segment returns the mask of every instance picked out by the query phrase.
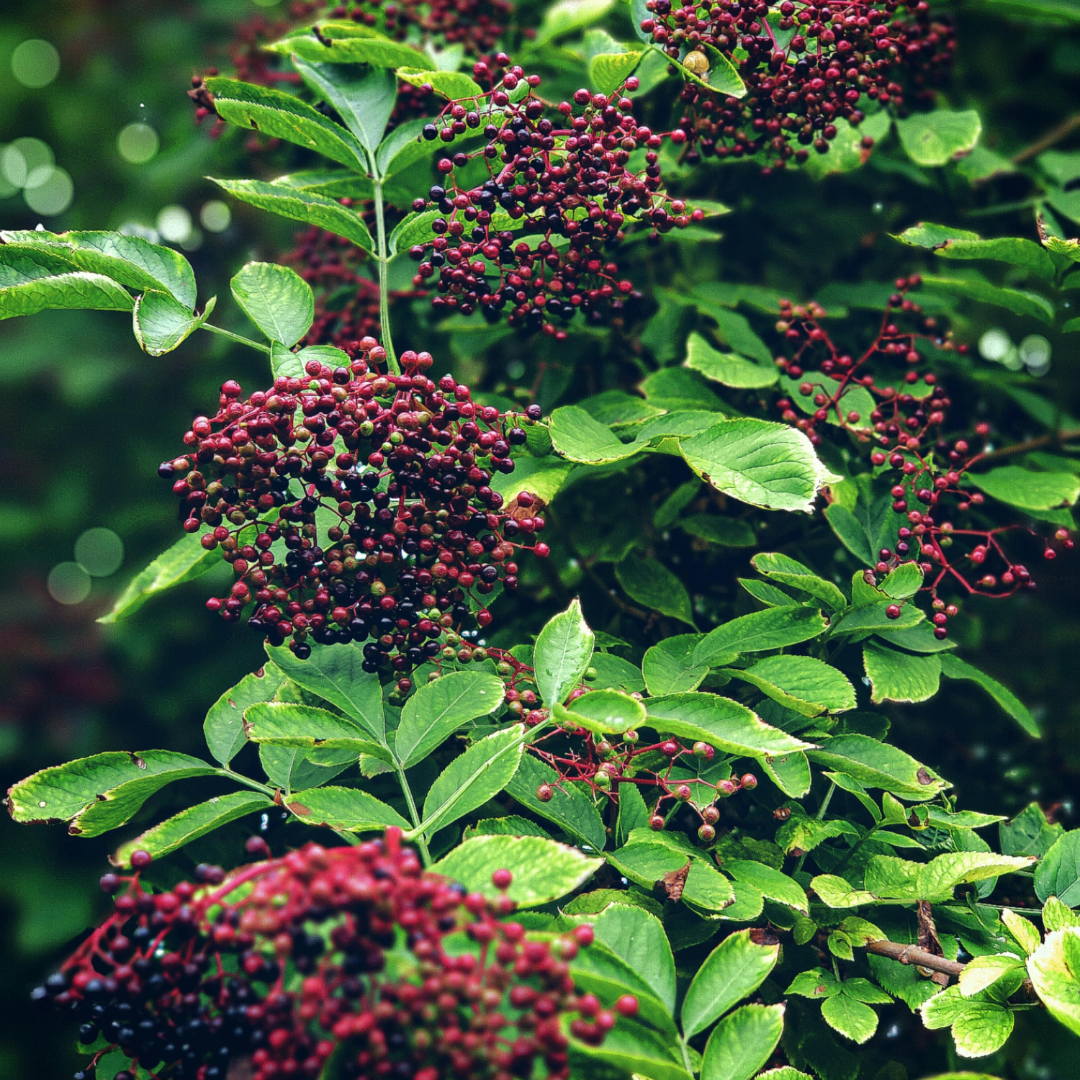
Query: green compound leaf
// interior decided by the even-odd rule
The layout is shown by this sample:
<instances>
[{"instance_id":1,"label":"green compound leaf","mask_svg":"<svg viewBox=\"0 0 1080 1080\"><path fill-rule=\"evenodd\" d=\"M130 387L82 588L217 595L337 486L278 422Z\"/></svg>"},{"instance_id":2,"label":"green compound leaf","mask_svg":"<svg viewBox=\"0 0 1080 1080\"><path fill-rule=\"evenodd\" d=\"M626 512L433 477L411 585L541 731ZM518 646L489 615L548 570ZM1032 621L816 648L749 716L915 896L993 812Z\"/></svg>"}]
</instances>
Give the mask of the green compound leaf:
<instances>
[{"instance_id":1,"label":"green compound leaf","mask_svg":"<svg viewBox=\"0 0 1080 1080\"><path fill-rule=\"evenodd\" d=\"M918 702L927 700L938 692L942 665L940 655L927 655L917 656L871 641L864 645L863 653L866 676L870 680L872 689L872 701L876 704L886 701Z\"/></svg>"},{"instance_id":2,"label":"green compound leaf","mask_svg":"<svg viewBox=\"0 0 1080 1080\"><path fill-rule=\"evenodd\" d=\"M690 865L681 899L706 912L720 912L731 906L735 898L731 882L704 860L670 845L646 829L634 829L630 842L607 856L609 862L630 880L649 891L667 875L680 871Z\"/></svg>"},{"instance_id":3,"label":"green compound leaf","mask_svg":"<svg viewBox=\"0 0 1080 1080\"><path fill-rule=\"evenodd\" d=\"M691 535L704 541L730 547L753 547L756 543L756 535L749 523L739 520L711 514L695 514L678 520L678 526Z\"/></svg>"},{"instance_id":4,"label":"green compound leaf","mask_svg":"<svg viewBox=\"0 0 1080 1080\"><path fill-rule=\"evenodd\" d=\"M0 246L0 320L34 314L51 309L131 311L134 303L128 291L110 277L78 270L75 263L50 251L14 244Z\"/></svg>"},{"instance_id":5,"label":"green compound leaf","mask_svg":"<svg viewBox=\"0 0 1080 1080\"><path fill-rule=\"evenodd\" d=\"M735 701L712 694L692 692L651 699L646 702L649 726L662 733L695 741L701 740L726 753L759 759L808 749L814 746L765 723L749 708Z\"/></svg>"},{"instance_id":6,"label":"green compound leaf","mask_svg":"<svg viewBox=\"0 0 1080 1080\"><path fill-rule=\"evenodd\" d=\"M662 563L654 559L641 557L632 553L615 566L615 576L620 585L630 598L650 609L669 616L694 627L690 596L682 582Z\"/></svg>"},{"instance_id":7,"label":"green compound leaf","mask_svg":"<svg viewBox=\"0 0 1080 1080\"><path fill-rule=\"evenodd\" d=\"M144 850L157 860L224 825L247 815L273 806L273 800L259 792L239 791L227 795L214 798L186 809L155 826L120 847L110 860L114 866L129 870L131 853L137 850Z\"/></svg>"},{"instance_id":8,"label":"green compound leaf","mask_svg":"<svg viewBox=\"0 0 1080 1080\"><path fill-rule=\"evenodd\" d=\"M166 292L148 291L135 299L133 311L133 327L135 336L141 348L151 356L161 356L175 349L206 322L216 306L216 296L207 301L202 314L194 314Z\"/></svg>"},{"instance_id":9,"label":"green compound leaf","mask_svg":"<svg viewBox=\"0 0 1080 1080\"><path fill-rule=\"evenodd\" d=\"M193 271L187 259L172 248L151 243L140 237L105 231L74 231L57 234L40 230L0 231L0 237L5 244L48 249L61 256L78 270L107 277L130 289L141 291L165 291L190 312L196 303L196 283Z\"/></svg>"},{"instance_id":10,"label":"green compound leaf","mask_svg":"<svg viewBox=\"0 0 1080 1080\"><path fill-rule=\"evenodd\" d=\"M378 743L383 743L385 727L381 685L377 676L363 670L362 646L354 644L321 645L308 660L300 660L285 646L267 648L267 654L292 682L337 707L358 724Z\"/></svg>"},{"instance_id":11,"label":"green compound leaf","mask_svg":"<svg viewBox=\"0 0 1080 1080\"><path fill-rule=\"evenodd\" d=\"M456 730L469 721L494 712L503 701L505 690L502 680L488 672L452 672L432 682L420 686L404 705L399 726L395 734L395 755L402 766L408 768L420 761L439 746Z\"/></svg>"},{"instance_id":12,"label":"green compound leaf","mask_svg":"<svg viewBox=\"0 0 1080 1080\"><path fill-rule=\"evenodd\" d=\"M723 353L711 346L703 336L692 332L688 339L685 366L699 372L709 380L737 388L761 388L774 384L779 376L777 368L770 361L766 364L760 364L735 353Z\"/></svg>"},{"instance_id":13,"label":"green compound leaf","mask_svg":"<svg viewBox=\"0 0 1080 1080\"><path fill-rule=\"evenodd\" d=\"M808 915L808 904L805 891L796 881L779 870L762 862L744 859L726 859L723 864L724 868L737 882L744 882L756 889L769 899L787 906L804 915Z\"/></svg>"},{"instance_id":14,"label":"green compound leaf","mask_svg":"<svg viewBox=\"0 0 1080 1080\"><path fill-rule=\"evenodd\" d=\"M693 50L706 59L704 66L698 58L688 62L689 53L675 62L682 74L691 82L715 93L729 97L738 98L745 96L747 89L734 64L722 53L710 45L698 42Z\"/></svg>"},{"instance_id":15,"label":"green compound leaf","mask_svg":"<svg viewBox=\"0 0 1080 1080\"><path fill-rule=\"evenodd\" d=\"M919 165L928 167L944 165L958 156L973 149L982 131L982 124L978 113L973 110L958 112L946 110L937 110L929 113L914 113L910 117L896 121L900 142L912 161Z\"/></svg>"},{"instance_id":16,"label":"green compound leaf","mask_svg":"<svg viewBox=\"0 0 1080 1080\"><path fill-rule=\"evenodd\" d=\"M1039 472L1014 465L997 467L984 474L970 474L969 479L972 484L995 499L1025 510L1047 510L1062 506L1072 506L1080 495L1080 476L1070 472Z\"/></svg>"},{"instance_id":17,"label":"green compound leaf","mask_svg":"<svg viewBox=\"0 0 1080 1080\"><path fill-rule=\"evenodd\" d=\"M987 259L1005 262L1030 271L1043 278L1053 278L1055 271L1053 261L1042 246L1026 238L1007 237L988 240L971 231L928 223L920 223L894 238L906 244L930 249L940 257L960 260Z\"/></svg>"},{"instance_id":18,"label":"green compound leaf","mask_svg":"<svg viewBox=\"0 0 1080 1080\"><path fill-rule=\"evenodd\" d=\"M552 822L566 833L596 851L602 851L607 841L604 824L591 798L580 788L569 782L560 782L558 775L553 768L529 754L524 754L518 771L506 787L507 793L528 809ZM546 784L553 790L551 800L544 802L537 797L537 789Z\"/></svg>"},{"instance_id":19,"label":"green compound leaf","mask_svg":"<svg viewBox=\"0 0 1080 1080\"><path fill-rule=\"evenodd\" d=\"M213 182L237 199L261 209L289 219L303 222L346 238L370 253L374 251L374 241L361 215L332 198L308 191L298 190L279 183L267 183L255 180L226 180L214 178Z\"/></svg>"},{"instance_id":20,"label":"green compound leaf","mask_svg":"<svg viewBox=\"0 0 1080 1080\"><path fill-rule=\"evenodd\" d=\"M271 51L297 56L310 63L364 65L385 68L405 67L414 70L427 70L434 67L432 61L421 51L387 37L368 27L352 22L330 22L320 22L317 34L311 30L300 30L267 47Z\"/></svg>"},{"instance_id":21,"label":"green compound leaf","mask_svg":"<svg viewBox=\"0 0 1080 1080\"><path fill-rule=\"evenodd\" d=\"M307 749L347 750L384 757L386 752L382 745L372 740L368 731L352 720L320 708L290 702L268 701L250 705L244 712L244 729L247 739L253 743Z\"/></svg>"},{"instance_id":22,"label":"green compound leaf","mask_svg":"<svg viewBox=\"0 0 1080 1080\"><path fill-rule=\"evenodd\" d=\"M674 958L663 925L655 915L641 907L619 902L608 903L598 914L585 920L592 925L597 938L639 975L673 1015L677 983ZM615 893L625 897L627 893Z\"/></svg>"},{"instance_id":23,"label":"green compound leaf","mask_svg":"<svg viewBox=\"0 0 1080 1080\"><path fill-rule=\"evenodd\" d=\"M203 727L206 742L212 756L226 767L246 743L244 728L244 711L253 704L271 701L285 680L283 673L272 663L268 663L262 670L246 676L235 686L225 692L208 711Z\"/></svg>"},{"instance_id":24,"label":"green compound leaf","mask_svg":"<svg viewBox=\"0 0 1080 1080\"><path fill-rule=\"evenodd\" d=\"M649 693L654 697L696 690L708 673L708 666L693 664L693 653L701 638L695 634L685 634L665 639L647 650L642 661L642 671Z\"/></svg>"},{"instance_id":25,"label":"green compound leaf","mask_svg":"<svg viewBox=\"0 0 1080 1080\"><path fill-rule=\"evenodd\" d=\"M206 80L207 89L213 94L215 108L220 116L228 122L261 132L264 136L282 139L318 153L353 169L365 171L364 151L352 134L294 95L228 78L217 77Z\"/></svg>"},{"instance_id":26,"label":"green compound leaf","mask_svg":"<svg viewBox=\"0 0 1080 1080\"><path fill-rule=\"evenodd\" d=\"M847 599L837 585L820 577L807 567L798 561L780 553L758 553L751 559L751 563L758 572L781 584L795 588L821 601L831 608L841 610L847 607L848 603Z\"/></svg>"},{"instance_id":27,"label":"green compound leaf","mask_svg":"<svg viewBox=\"0 0 1080 1080\"><path fill-rule=\"evenodd\" d=\"M321 786L316 788L292 792L285 800L288 809L307 824L354 832L379 831L390 825L406 830L411 825L394 809L366 792L352 788L332 786Z\"/></svg>"},{"instance_id":28,"label":"green compound leaf","mask_svg":"<svg viewBox=\"0 0 1080 1080\"><path fill-rule=\"evenodd\" d=\"M156 594L204 575L222 561L221 550L208 551L201 546L200 534L186 534L139 572L123 591L110 612L97 620L102 623L111 623L130 617Z\"/></svg>"},{"instance_id":29,"label":"green compound leaf","mask_svg":"<svg viewBox=\"0 0 1080 1080\"><path fill-rule=\"evenodd\" d=\"M595 637L581 614L580 602L576 598L566 611L553 617L539 633L534 649L533 663L537 687L545 704L562 703L571 690L580 683L593 654Z\"/></svg>"},{"instance_id":30,"label":"green compound leaf","mask_svg":"<svg viewBox=\"0 0 1080 1080\"><path fill-rule=\"evenodd\" d=\"M161 750L138 752L106 752L42 770L14 785L8 792L7 808L15 821L25 823L47 823L73 820L91 809L103 807L85 828L80 819L68 830L79 835L96 835L124 823L150 795L175 780L193 777L218 775L218 769L190 755Z\"/></svg>"},{"instance_id":31,"label":"green compound leaf","mask_svg":"<svg viewBox=\"0 0 1080 1080\"><path fill-rule=\"evenodd\" d=\"M724 669L726 674L752 684L769 697L786 707L805 716L816 716L825 712L836 713L856 708L855 690L843 673L820 660L803 656L772 656L759 661L745 670L732 668Z\"/></svg>"},{"instance_id":32,"label":"green compound leaf","mask_svg":"<svg viewBox=\"0 0 1080 1080\"><path fill-rule=\"evenodd\" d=\"M681 1011L681 1019L684 1035L688 1038L704 1030L726 1012L758 989L774 968L779 954L779 945L760 945L751 940L749 928L729 935L703 962L686 992Z\"/></svg>"},{"instance_id":33,"label":"green compound leaf","mask_svg":"<svg viewBox=\"0 0 1080 1080\"><path fill-rule=\"evenodd\" d=\"M821 740L820 748L808 751L807 756L814 762L852 777L865 786L877 788L907 799L921 800L930 799L950 785L935 773L898 748L863 735L849 734Z\"/></svg>"},{"instance_id":34,"label":"green compound leaf","mask_svg":"<svg viewBox=\"0 0 1080 1080\"><path fill-rule=\"evenodd\" d=\"M418 831L429 835L478 808L506 787L513 778L521 762L524 746L524 727L519 723L506 728L498 730L475 743L448 765L432 784L425 799L422 824Z\"/></svg>"},{"instance_id":35,"label":"green compound leaf","mask_svg":"<svg viewBox=\"0 0 1080 1080\"><path fill-rule=\"evenodd\" d=\"M797 510L810 511L818 490L830 475L815 455L807 437L790 426L760 420L744 419L720 421L702 433L680 441L680 452L692 469L713 487L741 501L767 509Z\"/></svg>"},{"instance_id":36,"label":"green compound leaf","mask_svg":"<svg viewBox=\"0 0 1080 1080\"><path fill-rule=\"evenodd\" d=\"M645 707L636 698L613 689L598 689L579 696L567 708L556 703L553 707L554 718L562 725L582 727L600 736L609 733L622 733L640 728L646 721Z\"/></svg>"},{"instance_id":37,"label":"green compound leaf","mask_svg":"<svg viewBox=\"0 0 1080 1080\"><path fill-rule=\"evenodd\" d=\"M311 287L293 269L277 264L252 262L245 265L233 278L231 284L232 293L245 312L269 340L291 347L310 329L314 317L314 297Z\"/></svg>"},{"instance_id":38,"label":"green compound leaf","mask_svg":"<svg viewBox=\"0 0 1080 1080\"><path fill-rule=\"evenodd\" d=\"M434 92L452 101L480 97L483 93L483 89L464 73L455 71L417 71L406 69L399 69L396 73L398 78L418 88L426 84L431 86Z\"/></svg>"},{"instance_id":39,"label":"green compound leaf","mask_svg":"<svg viewBox=\"0 0 1080 1080\"><path fill-rule=\"evenodd\" d=\"M824 633L827 623L819 611L799 605L789 605L756 612L733 619L709 632L697 645L692 656L695 664L715 665L718 658L734 653L748 653L777 649L807 641Z\"/></svg>"},{"instance_id":40,"label":"green compound leaf","mask_svg":"<svg viewBox=\"0 0 1080 1080\"><path fill-rule=\"evenodd\" d=\"M714 1029L706 1045L700 1074L701 1080L749 1080L770 1058L783 1033L785 1005L746 1005L726 1016Z\"/></svg>"},{"instance_id":41,"label":"green compound leaf","mask_svg":"<svg viewBox=\"0 0 1080 1080\"><path fill-rule=\"evenodd\" d=\"M549 431L556 454L568 461L585 464L608 464L634 455L639 449L637 445L623 443L613 434L610 427L597 420L580 406L564 406L554 410L550 416Z\"/></svg>"},{"instance_id":42,"label":"green compound leaf","mask_svg":"<svg viewBox=\"0 0 1080 1080\"><path fill-rule=\"evenodd\" d=\"M1054 317L1054 306L1044 297L1037 293L997 286L976 277L953 278L936 275L924 275L923 284L930 293L943 293L1003 308L1019 316L1030 316L1048 324Z\"/></svg>"},{"instance_id":43,"label":"green compound leaf","mask_svg":"<svg viewBox=\"0 0 1080 1080\"><path fill-rule=\"evenodd\" d=\"M603 859L586 856L577 849L553 840L532 836L486 835L467 840L431 867L432 871L462 884L471 892L478 892L493 899L504 893L492 883L493 872L508 869L512 875L511 885L505 892L520 908L537 907L554 901L572 892L586 882L603 863Z\"/></svg>"}]
</instances>

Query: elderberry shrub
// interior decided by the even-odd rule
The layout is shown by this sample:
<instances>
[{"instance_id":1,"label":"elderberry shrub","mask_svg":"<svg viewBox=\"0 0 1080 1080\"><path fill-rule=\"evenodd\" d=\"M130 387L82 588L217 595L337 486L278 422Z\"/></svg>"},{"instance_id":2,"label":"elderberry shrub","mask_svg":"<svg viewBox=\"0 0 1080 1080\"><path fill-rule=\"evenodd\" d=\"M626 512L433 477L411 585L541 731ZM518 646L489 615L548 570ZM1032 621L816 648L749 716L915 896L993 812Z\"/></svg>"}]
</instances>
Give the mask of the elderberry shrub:
<instances>
[{"instance_id":1,"label":"elderberry shrub","mask_svg":"<svg viewBox=\"0 0 1080 1080\"><path fill-rule=\"evenodd\" d=\"M384 839L333 850L312 843L281 858L260 862L227 876L219 867L200 866L196 879L159 894L142 889L137 872L130 879L107 873L101 883L114 898L114 912L34 995L79 1023L82 1043L102 1040L128 1057L137 1075L165 1073L180 1080L223 1080L235 1066L256 1080L296 1076L316 1080L333 1057L335 1074L347 1080L393 1076L424 1080L465 1077L505 1080L524 1076L563 1080L569 1076L564 1018L576 1039L598 1046L621 1015L637 1012L637 1000L627 995L607 1011L592 994L578 993L568 963L594 939L590 925L553 941L528 940L521 924L505 921L515 906L505 894L513 879L508 870L495 870L492 884L504 893L493 901L423 869L414 851L402 847L400 829L389 828ZM146 852L135 852L132 862L143 868L151 861Z\"/></svg>"},{"instance_id":2,"label":"elderberry shrub","mask_svg":"<svg viewBox=\"0 0 1080 1080\"><path fill-rule=\"evenodd\" d=\"M437 118L423 128L423 138L448 144L475 131L485 142L479 149L448 150L436 166L445 179L413 204L416 211L435 210L439 213L430 223L432 238L413 244L409 255L420 264L413 283L419 288L434 285L433 309L442 313L479 311L493 322L507 309L509 325L565 338L563 326L580 310L594 324L639 297L629 280L620 278L609 250L624 238L626 225L641 222L660 235L704 217L662 191L658 160L663 136L637 121L627 94L640 85L633 76L610 95L580 89L552 112L536 93L541 81L499 53L491 63L477 62L473 78L489 87L482 95L449 103ZM459 187L455 176L478 156L487 164L489 178L477 186ZM643 166L635 171L630 155L643 150Z\"/></svg>"},{"instance_id":3,"label":"elderberry shrub","mask_svg":"<svg viewBox=\"0 0 1080 1080\"><path fill-rule=\"evenodd\" d=\"M425 374L434 361L428 352L402 354L402 375L379 373L387 353L373 338L363 338L348 368L308 360L301 375L279 375L271 388L244 399L238 383L225 382L214 417L197 416L183 440L188 451L158 468L180 500L179 516L187 533L204 531L200 542L208 551L220 547L236 578L227 596L208 600L207 607L232 623L248 612L248 625L275 645L288 641L299 658L310 656L311 645L364 641L364 670L391 667L402 674L439 653L443 635L469 619L473 600L481 628L492 620L482 600L500 584L511 591L518 586L516 552L549 553L536 534L545 527L537 499L523 491L508 505L490 483L495 475L512 473L511 447L527 441L526 425L541 418L539 406L530 406L522 417L472 403L470 390L447 374L437 384Z\"/></svg>"},{"instance_id":4,"label":"elderberry shrub","mask_svg":"<svg viewBox=\"0 0 1080 1080\"><path fill-rule=\"evenodd\" d=\"M1029 569L1013 557L1001 542L1008 533L1025 533L1035 538L1047 560L1056 557L1054 545L1022 521L994 522L982 494L968 486L970 472L991 453L991 425L981 421L962 431L945 431L952 400L928 360L937 351L967 355L968 346L955 343L936 317L927 317L911 295L922 285L919 274L895 280L895 292L889 296L875 336L862 353L841 349L821 321L827 313L819 304L795 305L782 300L776 330L784 336L789 355L776 358L787 394L775 401L783 419L804 431L815 446L820 446L828 426L852 434L857 445L867 449L874 475L889 481L893 512L900 519L894 546L880 548L875 568L866 571L867 584L905 562L917 562L932 602L934 635L940 640L947 636L947 623L959 610L938 594L950 588L964 595L1001 597L1036 586ZM1074 543L1067 529L1058 528L1052 541L1071 549ZM870 403L866 414L851 406L852 400ZM900 604L887 608L889 618L900 617Z\"/></svg>"},{"instance_id":5,"label":"elderberry shrub","mask_svg":"<svg viewBox=\"0 0 1080 1080\"><path fill-rule=\"evenodd\" d=\"M859 125L871 101L905 117L911 104L927 103L950 68L956 42L950 20L932 14L926 0L892 0L876 5L860 0L835 6L830 0L786 0L777 6L754 0L696 0L677 7L669 0L646 0L649 16L640 25L658 46L696 75L705 76L713 63L701 46L712 47L735 66L748 92L741 99L710 91L688 80L681 95L686 110L672 139L692 143L685 160L694 164L704 156L740 158L763 154L766 171L807 161L810 148L825 154L838 133L837 120Z\"/></svg>"}]
</instances>

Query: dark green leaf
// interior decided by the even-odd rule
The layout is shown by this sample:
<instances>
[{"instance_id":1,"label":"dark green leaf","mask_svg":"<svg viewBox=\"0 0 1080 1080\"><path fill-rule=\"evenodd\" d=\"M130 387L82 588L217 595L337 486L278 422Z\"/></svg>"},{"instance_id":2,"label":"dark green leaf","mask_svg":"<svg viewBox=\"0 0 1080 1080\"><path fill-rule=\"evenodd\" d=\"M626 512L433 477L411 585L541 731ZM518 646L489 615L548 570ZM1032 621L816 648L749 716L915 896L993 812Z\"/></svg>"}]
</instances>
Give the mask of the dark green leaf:
<instances>
[{"instance_id":1,"label":"dark green leaf","mask_svg":"<svg viewBox=\"0 0 1080 1080\"><path fill-rule=\"evenodd\" d=\"M735 1005L755 992L769 975L778 960L779 945L759 945L750 939L750 929L745 929L729 935L702 963L686 993L681 1007L681 1019L684 1035L688 1038L704 1030Z\"/></svg>"},{"instance_id":2,"label":"dark green leaf","mask_svg":"<svg viewBox=\"0 0 1080 1080\"><path fill-rule=\"evenodd\" d=\"M615 566L615 575L620 585L630 598L650 609L694 626L690 597L684 585L664 564L654 559L641 557L632 553Z\"/></svg>"},{"instance_id":3,"label":"dark green leaf","mask_svg":"<svg viewBox=\"0 0 1080 1080\"><path fill-rule=\"evenodd\" d=\"M374 251L374 241L361 215L332 198L306 191L294 189L278 183L267 183L256 180L228 180L214 179L215 183L230 194L244 202L283 217L309 224L346 238L370 253Z\"/></svg>"},{"instance_id":4,"label":"dark green leaf","mask_svg":"<svg viewBox=\"0 0 1080 1080\"><path fill-rule=\"evenodd\" d=\"M822 661L806 656L772 656L759 661L745 670L725 669L728 674L752 684L772 699L804 716L815 716L824 712L841 712L855 708L856 702L854 689L848 679L841 672Z\"/></svg>"},{"instance_id":5,"label":"dark green leaf","mask_svg":"<svg viewBox=\"0 0 1080 1080\"><path fill-rule=\"evenodd\" d=\"M73 820L91 810L95 812L86 828L79 819L70 828L73 833L92 836L123 824L150 795L175 780L217 774L217 769L190 755L161 750L138 752L107 752L44 769L14 785L8 792L8 810L16 822L43 823Z\"/></svg>"},{"instance_id":6,"label":"dark green leaf","mask_svg":"<svg viewBox=\"0 0 1080 1080\"><path fill-rule=\"evenodd\" d=\"M111 611L97 621L104 623L112 623L129 617L141 608L155 594L204 575L221 562L222 556L220 550L208 551L202 547L199 534L186 534L138 573L119 596Z\"/></svg>"},{"instance_id":7,"label":"dark green leaf","mask_svg":"<svg viewBox=\"0 0 1080 1080\"><path fill-rule=\"evenodd\" d=\"M1038 723L1024 704L1010 691L996 680L956 656L945 655L941 657L941 674L948 678L972 681L983 688L1001 707L1010 717L1016 720L1025 731L1036 737L1041 736Z\"/></svg>"},{"instance_id":8,"label":"dark green leaf","mask_svg":"<svg viewBox=\"0 0 1080 1080\"><path fill-rule=\"evenodd\" d=\"M806 641L818 636L826 629L826 622L820 612L812 608L792 605L783 607L775 607L736 618L712 630L698 644L693 655L694 663L716 665L717 658L733 653L747 653L777 649Z\"/></svg>"},{"instance_id":9,"label":"dark green leaf","mask_svg":"<svg viewBox=\"0 0 1080 1080\"><path fill-rule=\"evenodd\" d=\"M269 88L220 77L207 79L206 84L213 96L216 110L221 117L228 122L259 131L265 136L292 142L354 169L365 171L364 151L352 134L294 95Z\"/></svg>"},{"instance_id":10,"label":"dark green leaf","mask_svg":"<svg viewBox=\"0 0 1080 1080\"><path fill-rule=\"evenodd\" d=\"M148 291L135 299L133 314L134 333L141 348L151 356L161 356L175 349L206 322L216 305L216 297L211 297L201 314L194 314L186 309L168 293L157 291Z\"/></svg>"},{"instance_id":11,"label":"dark green leaf","mask_svg":"<svg viewBox=\"0 0 1080 1080\"><path fill-rule=\"evenodd\" d=\"M724 1018L713 1031L706 1045L701 1071L701 1080L749 1080L770 1058L783 1033L785 1005L779 1004L774 1006L746 1005Z\"/></svg>"},{"instance_id":12,"label":"dark green leaf","mask_svg":"<svg viewBox=\"0 0 1080 1080\"><path fill-rule=\"evenodd\" d=\"M383 742L385 726L381 687L378 677L362 670L363 656L361 646L356 644L321 645L308 660L299 660L287 647L267 648L267 654L289 679L310 692L336 706L362 727L379 743Z\"/></svg>"},{"instance_id":13,"label":"dark green leaf","mask_svg":"<svg viewBox=\"0 0 1080 1080\"><path fill-rule=\"evenodd\" d=\"M917 702L927 700L937 692L942 668L941 656L935 655L914 656L871 641L865 644L863 649L865 671L872 688L872 700L875 704L887 701Z\"/></svg>"},{"instance_id":14,"label":"dark green leaf","mask_svg":"<svg viewBox=\"0 0 1080 1080\"><path fill-rule=\"evenodd\" d=\"M1080 907L1080 830L1073 830L1060 836L1036 867L1034 886L1039 900L1045 903L1050 896L1055 896L1070 907Z\"/></svg>"},{"instance_id":15,"label":"dark green leaf","mask_svg":"<svg viewBox=\"0 0 1080 1080\"><path fill-rule=\"evenodd\" d=\"M808 751L807 755L813 762L849 775L865 786L879 788L908 799L922 800L931 798L949 785L936 774L898 748L863 735L851 734L824 739L820 748Z\"/></svg>"}]
</instances>

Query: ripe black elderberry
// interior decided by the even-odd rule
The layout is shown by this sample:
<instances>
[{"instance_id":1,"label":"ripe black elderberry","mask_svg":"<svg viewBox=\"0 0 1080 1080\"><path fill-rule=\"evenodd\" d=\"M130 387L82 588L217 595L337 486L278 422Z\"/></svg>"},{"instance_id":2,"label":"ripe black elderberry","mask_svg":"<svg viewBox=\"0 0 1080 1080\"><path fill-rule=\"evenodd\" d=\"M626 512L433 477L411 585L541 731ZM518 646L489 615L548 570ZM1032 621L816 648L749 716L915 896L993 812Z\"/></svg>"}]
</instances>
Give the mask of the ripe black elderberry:
<instances>
[{"instance_id":1,"label":"ripe black elderberry","mask_svg":"<svg viewBox=\"0 0 1080 1080\"><path fill-rule=\"evenodd\" d=\"M366 642L364 666L370 672L389 665L402 673L439 654L446 632L459 631L476 606L476 622L485 627L492 619L482 600L500 584L510 591L518 586L516 552L549 553L536 536L545 527L539 498L523 492L508 506L491 484L494 475L512 473L511 447L526 442L525 428L542 415L534 405L521 417L472 403L470 390L446 375L437 384L425 374L433 362L429 353L404 352L400 376L378 372L387 355L373 338L364 338L348 369L308 360L301 375L279 375L271 389L244 398L237 382L223 384L217 415L197 417L184 438L186 452L158 469L180 500L179 516L187 533L201 532L204 549L221 549L236 578L227 597L210 599L207 608L234 622L247 612L249 626L276 645L288 640L301 659L310 654L310 643Z\"/></svg>"},{"instance_id":2,"label":"ripe black elderberry","mask_svg":"<svg viewBox=\"0 0 1080 1080\"><path fill-rule=\"evenodd\" d=\"M77 1021L84 1044L101 1036L109 1045L94 1058L119 1050L131 1060L130 1079L165 1075L181 1080L223 1080L237 1069L256 1080L320 1077L330 1057L345 1080L545 1077L549 1080L569 1078L564 1020L575 1038L598 1045L617 1019L637 1012L636 999L621 997L608 1012L592 994L578 994L567 963L594 939L589 925L553 942L529 941L521 924L504 921L515 905L505 894L492 901L422 869L416 854L400 845L400 830L388 829L384 839L331 850L312 843L281 858L257 863L226 877L223 870L156 895L143 889L136 874L114 902L115 912L33 996ZM496 870L496 889L507 889L513 880L508 870Z\"/></svg>"}]
</instances>

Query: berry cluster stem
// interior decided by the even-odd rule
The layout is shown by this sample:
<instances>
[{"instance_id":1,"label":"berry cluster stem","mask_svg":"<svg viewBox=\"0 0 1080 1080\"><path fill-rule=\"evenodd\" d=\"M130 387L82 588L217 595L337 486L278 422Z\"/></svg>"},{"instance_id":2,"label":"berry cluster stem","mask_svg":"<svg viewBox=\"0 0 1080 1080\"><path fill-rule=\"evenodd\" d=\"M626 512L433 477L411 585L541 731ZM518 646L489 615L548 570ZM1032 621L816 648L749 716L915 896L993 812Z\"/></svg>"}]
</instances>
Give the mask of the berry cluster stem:
<instances>
[{"instance_id":1,"label":"berry cluster stem","mask_svg":"<svg viewBox=\"0 0 1080 1080\"><path fill-rule=\"evenodd\" d=\"M386 351L388 371L393 374L400 374L400 368L392 341L389 311L389 294L388 267L389 261L382 179L378 172L373 156L368 156L374 191L374 205L376 224L377 259L379 280L379 293L381 336L381 343Z\"/></svg>"}]
</instances>

